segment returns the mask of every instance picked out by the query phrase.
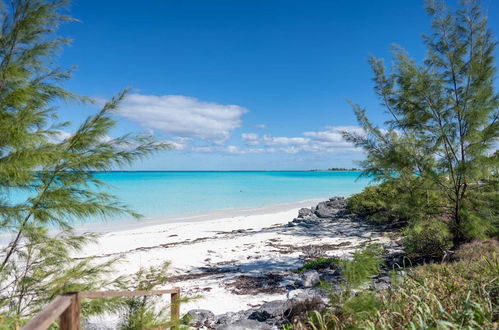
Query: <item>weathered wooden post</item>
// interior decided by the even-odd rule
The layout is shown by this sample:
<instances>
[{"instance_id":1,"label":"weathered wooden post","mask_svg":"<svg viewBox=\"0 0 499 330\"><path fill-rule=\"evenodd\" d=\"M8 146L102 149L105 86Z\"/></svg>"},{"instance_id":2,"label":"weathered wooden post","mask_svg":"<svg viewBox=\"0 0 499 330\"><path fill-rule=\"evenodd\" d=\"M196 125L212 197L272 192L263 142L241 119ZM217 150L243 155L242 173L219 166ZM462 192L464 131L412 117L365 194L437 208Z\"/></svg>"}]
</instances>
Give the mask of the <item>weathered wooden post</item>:
<instances>
[{"instance_id":1,"label":"weathered wooden post","mask_svg":"<svg viewBox=\"0 0 499 330\"><path fill-rule=\"evenodd\" d=\"M71 304L67 308L60 316L60 330L80 330L80 298L79 293L68 293L64 295L71 297Z\"/></svg>"},{"instance_id":2,"label":"weathered wooden post","mask_svg":"<svg viewBox=\"0 0 499 330\"><path fill-rule=\"evenodd\" d=\"M180 287L179 289L178 287L173 289L176 291L171 293L171 318L173 323L175 324L179 321L180 315ZM179 327L173 326L172 329L175 329Z\"/></svg>"}]
</instances>

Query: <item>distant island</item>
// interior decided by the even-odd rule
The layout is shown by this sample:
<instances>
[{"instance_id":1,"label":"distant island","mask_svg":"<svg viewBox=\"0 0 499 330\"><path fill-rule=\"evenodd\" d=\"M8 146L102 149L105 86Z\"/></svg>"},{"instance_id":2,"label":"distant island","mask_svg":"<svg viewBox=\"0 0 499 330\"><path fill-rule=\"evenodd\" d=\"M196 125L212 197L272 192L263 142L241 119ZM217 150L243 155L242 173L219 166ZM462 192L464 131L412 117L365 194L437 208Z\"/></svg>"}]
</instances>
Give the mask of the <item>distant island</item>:
<instances>
[{"instance_id":1,"label":"distant island","mask_svg":"<svg viewBox=\"0 0 499 330\"><path fill-rule=\"evenodd\" d=\"M313 172L326 171L361 171L361 169L355 168L339 168L333 167L335 168L323 169L315 169L309 170Z\"/></svg>"}]
</instances>

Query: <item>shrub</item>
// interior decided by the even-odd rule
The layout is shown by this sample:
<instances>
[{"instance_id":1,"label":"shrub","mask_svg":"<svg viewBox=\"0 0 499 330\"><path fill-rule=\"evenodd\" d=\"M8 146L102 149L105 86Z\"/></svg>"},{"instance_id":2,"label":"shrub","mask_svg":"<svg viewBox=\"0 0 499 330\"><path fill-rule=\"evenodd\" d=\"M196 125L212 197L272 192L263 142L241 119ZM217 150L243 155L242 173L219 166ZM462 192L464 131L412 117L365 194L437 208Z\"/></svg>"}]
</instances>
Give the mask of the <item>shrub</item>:
<instances>
[{"instance_id":1,"label":"shrub","mask_svg":"<svg viewBox=\"0 0 499 330\"><path fill-rule=\"evenodd\" d=\"M344 293L336 293L332 295L330 304L325 310L310 312L307 324L296 324L295 329L490 329L496 328L499 320L498 306L499 302L499 284L497 280L499 276L499 260L497 256L499 245L498 241L486 241L467 244L457 251L458 261L438 264L428 264L419 266L407 271L409 276L398 276L399 281L393 281L391 289L381 291L361 290L354 296L348 296Z\"/></svg>"},{"instance_id":2,"label":"shrub","mask_svg":"<svg viewBox=\"0 0 499 330\"><path fill-rule=\"evenodd\" d=\"M390 220L389 209L390 211L390 206L385 202L388 200L392 200L396 197L396 193L391 184L387 183L383 183L379 185L367 187L360 193L353 195L347 199L347 210L350 212L361 216L372 222L386 222Z\"/></svg>"},{"instance_id":3,"label":"shrub","mask_svg":"<svg viewBox=\"0 0 499 330\"><path fill-rule=\"evenodd\" d=\"M347 315L358 317L368 316L373 315L377 312L381 303L380 299L372 292L368 291L364 291L357 294L346 300L342 307L342 312Z\"/></svg>"},{"instance_id":4,"label":"shrub","mask_svg":"<svg viewBox=\"0 0 499 330\"><path fill-rule=\"evenodd\" d=\"M372 244L363 249L354 253L353 260L342 260L340 263L341 271L344 281L345 286L349 288L353 288L358 286L369 280L372 276L377 275L383 263L382 255L383 249L378 245Z\"/></svg>"},{"instance_id":5,"label":"shrub","mask_svg":"<svg viewBox=\"0 0 499 330\"><path fill-rule=\"evenodd\" d=\"M441 195L433 189L431 185L427 182L417 177L406 176L385 181L376 186L366 187L361 193L355 194L348 198L347 203L347 208L349 212L359 215L370 222L377 223L392 223L396 222L404 224L410 221L440 214L443 212L444 202Z\"/></svg>"},{"instance_id":6,"label":"shrub","mask_svg":"<svg viewBox=\"0 0 499 330\"><path fill-rule=\"evenodd\" d=\"M331 268L337 268L339 264L339 260L338 258L330 257L322 257L306 262L302 267L298 268L295 272L300 273L302 273L309 270L321 270Z\"/></svg>"},{"instance_id":7,"label":"shrub","mask_svg":"<svg viewBox=\"0 0 499 330\"><path fill-rule=\"evenodd\" d=\"M419 221L412 224L404 230L403 246L407 253L428 257L441 257L452 245L452 235L446 223L437 219L431 219L423 221Z\"/></svg>"}]
</instances>

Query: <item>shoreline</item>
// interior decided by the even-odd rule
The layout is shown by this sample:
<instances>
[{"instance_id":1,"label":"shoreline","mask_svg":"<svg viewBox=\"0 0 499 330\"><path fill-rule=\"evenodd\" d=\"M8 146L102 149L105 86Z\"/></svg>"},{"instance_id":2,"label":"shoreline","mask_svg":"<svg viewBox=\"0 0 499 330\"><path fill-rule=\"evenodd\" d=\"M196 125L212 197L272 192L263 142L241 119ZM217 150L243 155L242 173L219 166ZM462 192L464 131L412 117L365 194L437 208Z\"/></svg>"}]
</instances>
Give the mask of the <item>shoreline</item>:
<instances>
[{"instance_id":1,"label":"shoreline","mask_svg":"<svg viewBox=\"0 0 499 330\"><path fill-rule=\"evenodd\" d=\"M339 202L333 199L318 203L321 208L312 200L248 210L239 210L228 214L224 211L222 217L210 214L187 219L179 219L175 222L163 222L125 229L121 227L103 234L95 243L86 247L74 257L79 258L93 257L96 262L103 262L119 257L120 261L115 267L116 275L132 274L143 268L160 265L164 262L170 262L169 274L170 280L164 288L175 286L181 287L183 296L201 296L200 298L181 305L182 313L195 309L208 309L217 314L236 312L257 306L269 301L284 299L290 294L289 286L299 288L300 277L293 270L303 265L303 256L310 251L319 250L327 256L348 258L363 245L373 243L388 244L392 240L381 232L374 231L374 226L357 222L340 212L340 206L323 206ZM270 279L280 279L269 288L263 281ZM308 208L310 216L303 216L302 207Z\"/></svg>"},{"instance_id":2,"label":"shoreline","mask_svg":"<svg viewBox=\"0 0 499 330\"><path fill-rule=\"evenodd\" d=\"M75 226L75 232L78 233L92 232L101 234L138 229L167 224L197 222L201 222L224 219L228 219L244 216L255 216L288 211L296 209L310 207L315 205L325 198L316 198L314 199L309 199L293 202L274 204L257 207L223 209L219 210L193 213L194 214L185 214L173 215L135 220L115 220L87 223L79 226Z\"/></svg>"}]
</instances>

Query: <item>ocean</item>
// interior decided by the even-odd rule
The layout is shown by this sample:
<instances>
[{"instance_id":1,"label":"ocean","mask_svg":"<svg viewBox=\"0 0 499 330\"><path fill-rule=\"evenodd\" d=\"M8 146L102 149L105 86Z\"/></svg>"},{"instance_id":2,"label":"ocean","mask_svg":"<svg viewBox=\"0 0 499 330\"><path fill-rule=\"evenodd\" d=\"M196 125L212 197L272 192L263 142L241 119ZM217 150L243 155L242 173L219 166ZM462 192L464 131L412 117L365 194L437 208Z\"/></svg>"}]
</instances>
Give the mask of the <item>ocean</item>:
<instances>
[{"instance_id":1,"label":"ocean","mask_svg":"<svg viewBox=\"0 0 499 330\"><path fill-rule=\"evenodd\" d=\"M197 221L201 218L217 216L229 217L235 214L262 212L266 210L287 209L295 207L299 204L303 206L312 206L314 200L324 200L334 196L348 196L361 191L369 182L369 178L359 178L360 172L350 171L116 171L95 173L96 177L106 183L104 191L115 195L133 210L143 215L141 224L154 224L173 221ZM99 226L113 229L119 223L121 227L137 224L133 217L124 215L108 218L95 217L73 221L73 225L82 230L88 228L93 230ZM32 194L26 192L11 192L2 197L15 202L23 201Z\"/></svg>"},{"instance_id":2,"label":"ocean","mask_svg":"<svg viewBox=\"0 0 499 330\"><path fill-rule=\"evenodd\" d=\"M158 219L162 217L183 216L192 215L215 211L256 208L279 204L283 204L312 199L326 199L333 196L347 196L361 191L370 181L365 178L358 179L360 172L346 171L331 172L321 171L217 171L210 172L202 171L145 171L143 172L108 172L96 173L97 177L109 185L108 192L116 195L133 209L141 214L147 219ZM114 220L131 220L122 217Z\"/></svg>"}]
</instances>

